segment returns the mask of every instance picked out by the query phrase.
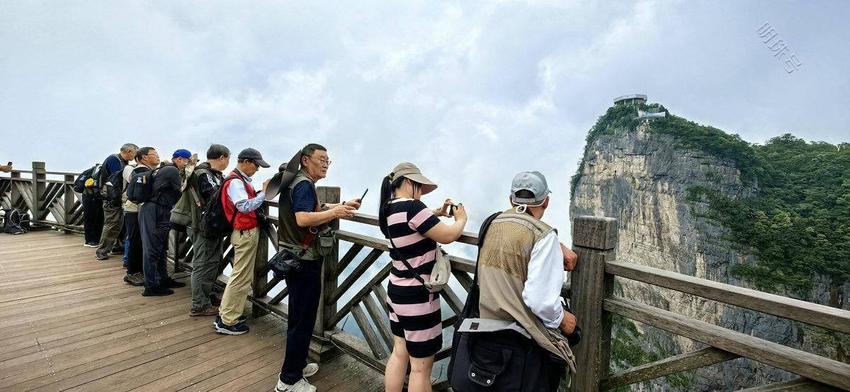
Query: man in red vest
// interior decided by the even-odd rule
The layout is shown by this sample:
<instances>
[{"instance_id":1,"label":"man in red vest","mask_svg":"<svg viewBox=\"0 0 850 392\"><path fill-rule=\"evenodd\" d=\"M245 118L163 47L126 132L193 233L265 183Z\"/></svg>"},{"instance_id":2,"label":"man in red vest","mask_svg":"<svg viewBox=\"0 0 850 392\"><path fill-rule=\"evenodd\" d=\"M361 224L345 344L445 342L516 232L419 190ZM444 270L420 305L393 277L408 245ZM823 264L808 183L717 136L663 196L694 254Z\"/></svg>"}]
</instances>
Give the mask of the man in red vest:
<instances>
[{"instance_id":1,"label":"man in red vest","mask_svg":"<svg viewBox=\"0 0 850 392\"><path fill-rule=\"evenodd\" d=\"M261 167L267 168L271 165L264 161L260 152L252 148L247 148L239 153L237 167L225 180L222 185L221 200L228 221L233 222L233 230L230 241L234 249L234 256L231 273L219 308L219 314L214 322L216 332L229 335L240 335L246 333L249 329L242 316L253 279L254 264L260 237L258 215L257 211L263 204L269 181L264 181L262 191L256 192L251 183L252 177Z\"/></svg>"}]
</instances>

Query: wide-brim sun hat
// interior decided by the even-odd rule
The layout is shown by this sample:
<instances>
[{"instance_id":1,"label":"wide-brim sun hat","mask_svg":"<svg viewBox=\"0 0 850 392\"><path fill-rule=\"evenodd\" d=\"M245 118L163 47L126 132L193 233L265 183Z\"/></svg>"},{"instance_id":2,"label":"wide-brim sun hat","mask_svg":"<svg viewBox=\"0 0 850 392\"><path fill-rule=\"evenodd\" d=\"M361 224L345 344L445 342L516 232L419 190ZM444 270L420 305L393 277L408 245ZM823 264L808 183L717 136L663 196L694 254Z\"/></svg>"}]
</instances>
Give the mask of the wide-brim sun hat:
<instances>
[{"instance_id":1,"label":"wide-brim sun hat","mask_svg":"<svg viewBox=\"0 0 850 392\"><path fill-rule=\"evenodd\" d=\"M422 195L427 194L437 189L438 185L422 174L420 169L415 164L408 162L402 162L395 166L390 176L391 180L394 181L398 178L403 177L422 185Z\"/></svg>"}]
</instances>

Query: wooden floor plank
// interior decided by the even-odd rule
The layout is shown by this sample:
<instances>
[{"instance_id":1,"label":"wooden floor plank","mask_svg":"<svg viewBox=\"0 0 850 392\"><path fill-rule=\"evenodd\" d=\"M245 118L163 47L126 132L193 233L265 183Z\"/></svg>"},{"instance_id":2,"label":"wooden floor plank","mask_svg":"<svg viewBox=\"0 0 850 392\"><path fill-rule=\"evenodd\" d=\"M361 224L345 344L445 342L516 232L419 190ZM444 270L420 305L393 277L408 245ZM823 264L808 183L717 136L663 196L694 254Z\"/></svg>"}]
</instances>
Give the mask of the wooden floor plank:
<instances>
[{"instance_id":1,"label":"wooden floor plank","mask_svg":"<svg viewBox=\"0 0 850 392\"><path fill-rule=\"evenodd\" d=\"M93 248L82 247L82 236L40 231L18 236L0 235L0 326L4 331L0 338L0 389L14 391L234 391L268 391L274 388L283 356L285 343L285 323L272 315L250 320L251 332L241 336L216 335L212 326L212 317L192 318L188 316L191 301L189 288L176 289L174 295L165 297L141 297L142 288L124 284L120 255L105 262L95 261ZM322 390L363 392L382 389L382 376L350 357L339 356L321 365L321 371L310 380Z\"/></svg>"}]
</instances>

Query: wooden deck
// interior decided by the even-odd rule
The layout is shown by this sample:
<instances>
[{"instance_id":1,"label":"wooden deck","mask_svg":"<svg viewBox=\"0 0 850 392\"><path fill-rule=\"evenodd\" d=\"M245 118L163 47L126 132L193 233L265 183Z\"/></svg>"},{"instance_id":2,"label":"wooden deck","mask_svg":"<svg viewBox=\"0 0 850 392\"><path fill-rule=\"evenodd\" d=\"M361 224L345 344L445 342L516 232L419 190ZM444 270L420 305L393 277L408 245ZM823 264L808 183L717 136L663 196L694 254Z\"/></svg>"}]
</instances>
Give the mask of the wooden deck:
<instances>
[{"instance_id":1,"label":"wooden deck","mask_svg":"<svg viewBox=\"0 0 850 392\"><path fill-rule=\"evenodd\" d=\"M56 391L63 390L86 391L273 391L283 355L285 323L273 315L247 321L251 332L241 336L224 336L214 333L211 317L189 318L190 292L188 287L175 290L176 294L166 297L142 297L140 288L127 285L122 280L124 273L119 257L114 256L107 262L95 261L94 249L83 247L81 236L42 231L18 236L0 234L0 354L0 391ZM377 391L382 389L382 376L349 356L340 355L323 364L318 374L310 379L320 391Z\"/></svg>"}]
</instances>

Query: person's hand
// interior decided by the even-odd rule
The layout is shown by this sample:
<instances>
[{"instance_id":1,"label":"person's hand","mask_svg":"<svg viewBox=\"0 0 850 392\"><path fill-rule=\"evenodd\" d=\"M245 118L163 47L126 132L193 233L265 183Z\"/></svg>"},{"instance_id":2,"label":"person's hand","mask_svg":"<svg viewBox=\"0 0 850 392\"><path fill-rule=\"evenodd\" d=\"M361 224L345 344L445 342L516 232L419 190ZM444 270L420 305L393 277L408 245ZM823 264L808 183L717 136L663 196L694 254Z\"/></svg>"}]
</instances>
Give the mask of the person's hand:
<instances>
[{"instance_id":1,"label":"person's hand","mask_svg":"<svg viewBox=\"0 0 850 392\"><path fill-rule=\"evenodd\" d=\"M448 216L448 212L449 206L453 204L453 203L450 199L446 199L442 205L440 207L433 209L433 214L438 217L443 217Z\"/></svg>"},{"instance_id":2,"label":"person's hand","mask_svg":"<svg viewBox=\"0 0 850 392\"><path fill-rule=\"evenodd\" d=\"M577 321L575 315L565 310L564 312L564 316L559 326L560 331L565 335L571 335L575 330Z\"/></svg>"},{"instance_id":3,"label":"person's hand","mask_svg":"<svg viewBox=\"0 0 850 392\"><path fill-rule=\"evenodd\" d=\"M355 213L356 209L353 207L344 204L340 204L330 209L333 215L334 219L349 218L353 217Z\"/></svg>"},{"instance_id":4,"label":"person's hand","mask_svg":"<svg viewBox=\"0 0 850 392\"><path fill-rule=\"evenodd\" d=\"M577 264L578 258L577 254L567 247L562 243L560 243L561 248L563 255L563 259L564 271L570 271L574 270Z\"/></svg>"},{"instance_id":5,"label":"person's hand","mask_svg":"<svg viewBox=\"0 0 850 392\"><path fill-rule=\"evenodd\" d=\"M267 193L269 184L270 183L270 179L266 179L263 183L262 191L265 193Z\"/></svg>"},{"instance_id":6,"label":"person's hand","mask_svg":"<svg viewBox=\"0 0 850 392\"><path fill-rule=\"evenodd\" d=\"M457 205L454 209L454 215L455 221L462 221L466 222L468 218L467 213L463 204L457 204Z\"/></svg>"},{"instance_id":7,"label":"person's hand","mask_svg":"<svg viewBox=\"0 0 850 392\"><path fill-rule=\"evenodd\" d=\"M355 209L355 210L360 208L361 206L361 200L359 199L354 199L341 203L344 205L349 206Z\"/></svg>"}]
</instances>

